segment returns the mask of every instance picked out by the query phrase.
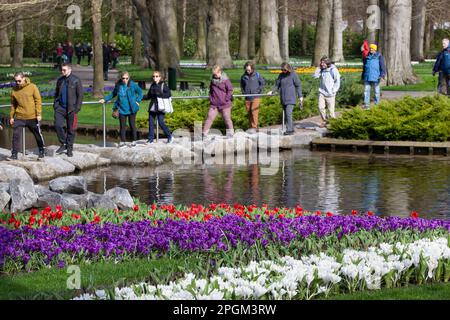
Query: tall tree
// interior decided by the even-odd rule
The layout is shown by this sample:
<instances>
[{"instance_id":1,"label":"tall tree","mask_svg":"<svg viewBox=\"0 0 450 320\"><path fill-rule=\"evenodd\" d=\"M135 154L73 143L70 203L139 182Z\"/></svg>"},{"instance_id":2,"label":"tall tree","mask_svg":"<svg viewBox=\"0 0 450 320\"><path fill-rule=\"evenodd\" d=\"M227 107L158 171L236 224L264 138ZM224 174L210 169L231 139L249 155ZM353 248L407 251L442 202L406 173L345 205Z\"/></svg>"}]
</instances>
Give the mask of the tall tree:
<instances>
[{"instance_id":1,"label":"tall tree","mask_svg":"<svg viewBox=\"0 0 450 320\"><path fill-rule=\"evenodd\" d=\"M318 9L316 29L314 54L313 56L312 65L318 66L322 56L329 56L330 31L332 15L331 11L332 7L332 0L319 0L319 5Z\"/></svg>"},{"instance_id":2,"label":"tall tree","mask_svg":"<svg viewBox=\"0 0 450 320\"><path fill-rule=\"evenodd\" d=\"M116 30L116 25L117 5L117 0L111 0L111 4L109 22L108 31L108 35L107 40L108 44L113 43L114 41Z\"/></svg>"},{"instance_id":3,"label":"tall tree","mask_svg":"<svg viewBox=\"0 0 450 320\"><path fill-rule=\"evenodd\" d=\"M156 68L157 55L156 54L156 34L152 19L149 10L148 11L146 0L132 0L134 5L136 8L136 12L141 22L142 38L144 46L145 57L148 63L147 67Z\"/></svg>"},{"instance_id":4,"label":"tall tree","mask_svg":"<svg viewBox=\"0 0 450 320\"><path fill-rule=\"evenodd\" d=\"M411 40L411 59L415 61L424 61L424 44L426 21L426 0L417 0L413 1L412 8L412 15Z\"/></svg>"},{"instance_id":5,"label":"tall tree","mask_svg":"<svg viewBox=\"0 0 450 320\"><path fill-rule=\"evenodd\" d=\"M196 15L197 21L197 37L196 41L197 45L196 51L194 54L194 59L206 60L207 56L206 51L206 30L207 6L207 0L198 0L197 3L197 17Z\"/></svg>"},{"instance_id":6,"label":"tall tree","mask_svg":"<svg viewBox=\"0 0 450 320\"><path fill-rule=\"evenodd\" d=\"M277 0L260 0L260 23L261 29L260 44L260 48L258 62L264 64L280 64L282 61L280 50L279 40L278 33L278 25Z\"/></svg>"},{"instance_id":7,"label":"tall tree","mask_svg":"<svg viewBox=\"0 0 450 320\"><path fill-rule=\"evenodd\" d=\"M281 57L283 61L289 61L289 30L288 7L288 0L280 0L279 13L279 37L280 51Z\"/></svg>"},{"instance_id":8,"label":"tall tree","mask_svg":"<svg viewBox=\"0 0 450 320\"><path fill-rule=\"evenodd\" d=\"M373 9L375 8L379 8L379 0L369 0L369 6L372 10L373 11L368 10L367 14L368 13L373 21L370 21L369 25L367 26L368 34L368 39L369 43L376 43L377 41L377 24L380 23L379 18L380 20L378 9Z\"/></svg>"},{"instance_id":9,"label":"tall tree","mask_svg":"<svg viewBox=\"0 0 450 320\"><path fill-rule=\"evenodd\" d=\"M301 53L302 55L306 55L307 51L308 37L308 27L309 25L306 19L307 18L303 18L301 24Z\"/></svg>"},{"instance_id":10,"label":"tall tree","mask_svg":"<svg viewBox=\"0 0 450 320\"><path fill-rule=\"evenodd\" d=\"M133 32L133 46L132 63L135 64L139 64L142 56L141 50L142 44L142 29L141 22L135 11L133 10L134 31Z\"/></svg>"},{"instance_id":11,"label":"tall tree","mask_svg":"<svg viewBox=\"0 0 450 320\"><path fill-rule=\"evenodd\" d=\"M0 64L10 64L11 60L11 51L9 38L7 30L7 28L3 28L1 29L0 30Z\"/></svg>"},{"instance_id":12,"label":"tall tree","mask_svg":"<svg viewBox=\"0 0 450 320\"><path fill-rule=\"evenodd\" d=\"M187 1L185 0L179 0L176 2L177 8L177 22L178 32L179 48L180 56L182 56L184 52L184 41L186 32L187 14Z\"/></svg>"},{"instance_id":13,"label":"tall tree","mask_svg":"<svg viewBox=\"0 0 450 320\"><path fill-rule=\"evenodd\" d=\"M403 85L417 82L417 78L413 71L411 64L410 45L410 34L412 10L412 0L381 0L382 28L382 39L381 48L386 60L387 74L387 85Z\"/></svg>"},{"instance_id":14,"label":"tall tree","mask_svg":"<svg viewBox=\"0 0 450 320\"><path fill-rule=\"evenodd\" d=\"M332 52L331 59L336 62L344 62L343 47L343 29L342 6L342 0L333 0L333 33Z\"/></svg>"},{"instance_id":15,"label":"tall tree","mask_svg":"<svg viewBox=\"0 0 450 320\"><path fill-rule=\"evenodd\" d=\"M102 0L91 0L92 27L93 31L93 39L92 41L93 45L94 59L93 63L94 71L93 92L93 96L97 98L103 97L104 80L103 75L103 67L102 30L102 18L101 14Z\"/></svg>"},{"instance_id":16,"label":"tall tree","mask_svg":"<svg viewBox=\"0 0 450 320\"><path fill-rule=\"evenodd\" d=\"M233 67L233 63L231 57L229 47L229 32L231 24L231 17L233 12L234 4L232 0L208 0L209 8L207 22L207 63L209 67L217 65L227 68Z\"/></svg>"},{"instance_id":17,"label":"tall tree","mask_svg":"<svg viewBox=\"0 0 450 320\"><path fill-rule=\"evenodd\" d=\"M15 35L14 52L12 64L12 67L16 68L24 66L23 65L23 60L24 38L24 33L23 20L19 18L16 22L15 25Z\"/></svg>"},{"instance_id":18,"label":"tall tree","mask_svg":"<svg viewBox=\"0 0 450 320\"><path fill-rule=\"evenodd\" d=\"M249 0L240 0L240 26L239 49L239 58L242 59L248 59L248 39L249 33L248 35L249 27L249 22L248 18L249 14Z\"/></svg>"},{"instance_id":19,"label":"tall tree","mask_svg":"<svg viewBox=\"0 0 450 320\"><path fill-rule=\"evenodd\" d=\"M254 59L256 55L256 37L257 15L258 1L260 0L252 0L251 3L252 7L251 11L249 6L248 14L248 55L249 59Z\"/></svg>"},{"instance_id":20,"label":"tall tree","mask_svg":"<svg viewBox=\"0 0 450 320\"><path fill-rule=\"evenodd\" d=\"M431 47L432 42L434 37L434 23L432 19L432 17L428 16L426 20L425 34L424 37L424 53L425 55L429 55Z\"/></svg>"}]
</instances>

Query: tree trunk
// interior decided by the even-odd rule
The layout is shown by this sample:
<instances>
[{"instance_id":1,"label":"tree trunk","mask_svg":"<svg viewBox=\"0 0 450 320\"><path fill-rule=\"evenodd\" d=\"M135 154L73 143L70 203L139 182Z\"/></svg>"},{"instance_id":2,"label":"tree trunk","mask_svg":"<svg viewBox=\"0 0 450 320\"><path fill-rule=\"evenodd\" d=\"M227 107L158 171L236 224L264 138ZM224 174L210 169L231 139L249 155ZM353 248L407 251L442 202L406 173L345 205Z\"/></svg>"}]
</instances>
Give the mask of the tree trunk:
<instances>
[{"instance_id":1,"label":"tree trunk","mask_svg":"<svg viewBox=\"0 0 450 320\"><path fill-rule=\"evenodd\" d=\"M156 35L155 28L153 28L152 16L149 11L145 0L133 0L133 4L134 4L136 8L136 12L139 17L141 24L142 35L142 39L144 47L145 56L148 62L147 67L151 67L152 69L156 69L156 63L157 59L156 52Z\"/></svg>"},{"instance_id":2,"label":"tree trunk","mask_svg":"<svg viewBox=\"0 0 450 320\"><path fill-rule=\"evenodd\" d=\"M315 40L315 45L313 58L312 65L319 66L320 60L323 56L329 56L330 30L332 13L331 15L332 3L333 0L319 0Z\"/></svg>"},{"instance_id":3,"label":"tree trunk","mask_svg":"<svg viewBox=\"0 0 450 320\"><path fill-rule=\"evenodd\" d=\"M187 16L186 18L187 9L187 5L186 0L179 0L176 2L177 8L177 26L179 42L179 47L180 57L184 55L184 42L186 30L186 24Z\"/></svg>"},{"instance_id":4,"label":"tree trunk","mask_svg":"<svg viewBox=\"0 0 450 320\"><path fill-rule=\"evenodd\" d=\"M114 42L116 25L116 20L117 4L117 0L111 0L111 6L110 11L111 9L110 15L108 31L108 34L107 43L110 44Z\"/></svg>"},{"instance_id":5,"label":"tree trunk","mask_svg":"<svg viewBox=\"0 0 450 320\"><path fill-rule=\"evenodd\" d=\"M248 21L249 13L249 0L240 0L240 34L239 41L240 39L239 52L239 58L245 60L247 60L249 56L248 52L249 20Z\"/></svg>"},{"instance_id":6,"label":"tree trunk","mask_svg":"<svg viewBox=\"0 0 450 320\"><path fill-rule=\"evenodd\" d=\"M248 55L249 59L254 59L256 55L256 35L257 15L256 10L253 9L258 7L258 0L253 0L249 3L248 18ZM250 5L253 5L252 9L250 9Z\"/></svg>"},{"instance_id":7,"label":"tree trunk","mask_svg":"<svg viewBox=\"0 0 450 320\"><path fill-rule=\"evenodd\" d=\"M424 53L428 58L429 56L434 33L434 23L431 18L432 17L427 17L426 22L425 32L424 39Z\"/></svg>"},{"instance_id":8,"label":"tree trunk","mask_svg":"<svg viewBox=\"0 0 450 320\"><path fill-rule=\"evenodd\" d=\"M283 61L289 61L289 31L288 8L288 0L280 0L279 17L279 35L280 51L281 57Z\"/></svg>"},{"instance_id":9,"label":"tree trunk","mask_svg":"<svg viewBox=\"0 0 450 320\"><path fill-rule=\"evenodd\" d=\"M344 62L343 47L343 30L342 7L342 0L333 0L333 33L332 52L331 59L335 62Z\"/></svg>"},{"instance_id":10,"label":"tree trunk","mask_svg":"<svg viewBox=\"0 0 450 320\"><path fill-rule=\"evenodd\" d=\"M53 40L54 39L55 29L55 20L54 16L52 16L50 17L49 26L49 36L50 40Z\"/></svg>"},{"instance_id":11,"label":"tree trunk","mask_svg":"<svg viewBox=\"0 0 450 320\"><path fill-rule=\"evenodd\" d=\"M301 25L302 32L301 39L301 55L306 55L307 51L308 39L308 27L309 25L305 18L304 20L303 18Z\"/></svg>"},{"instance_id":12,"label":"tree trunk","mask_svg":"<svg viewBox=\"0 0 450 320\"><path fill-rule=\"evenodd\" d=\"M12 64L12 67L17 68L22 67L23 65L23 59L24 39L23 20L17 20L15 24L15 37L14 52Z\"/></svg>"},{"instance_id":13,"label":"tree trunk","mask_svg":"<svg viewBox=\"0 0 450 320\"><path fill-rule=\"evenodd\" d=\"M9 37L8 33L6 28L2 29L0 29L0 64L10 64L11 62L11 51Z\"/></svg>"},{"instance_id":14,"label":"tree trunk","mask_svg":"<svg viewBox=\"0 0 450 320\"><path fill-rule=\"evenodd\" d=\"M369 43L377 43L377 25L380 21L379 20L378 14L376 11L375 13L371 12L366 12L369 13L374 21L371 21L368 26L366 23L366 25L368 32L368 39ZM369 0L369 6L379 6L379 0Z\"/></svg>"},{"instance_id":15,"label":"tree trunk","mask_svg":"<svg viewBox=\"0 0 450 320\"><path fill-rule=\"evenodd\" d=\"M94 59L93 63L94 69L93 94L94 98L102 98L103 96L104 79L103 76L103 65L102 32L101 10L102 4L102 0L91 0L91 7L93 30L93 45Z\"/></svg>"},{"instance_id":16,"label":"tree trunk","mask_svg":"<svg viewBox=\"0 0 450 320\"><path fill-rule=\"evenodd\" d=\"M384 29L382 30L383 38L383 53L386 61L387 75L387 85L401 85L415 83L417 82L417 78L413 71L411 64L410 45L410 32L411 24L412 4L412 0L382 0L382 17Z\"/></svg>"},{"instance_id":17,"label":"tree trunk","mask_svg":"<svg viewBox=\"0 0 450 320\"><path fill-rule=\"evenodd\" d=\"M133 16L134 16L133 20L134 20L133 44L133 48L132 63L136 65L140 63L142 55L141 51L142 43L142 29L140 20L136 13L134 12Z\"/></svg>"},{"instance_id":18,"label":"tree trunk","mask_svg":"<svg viewBox=\"0 0 450 320\"><path fill-rule=\"evenodd\" d=\"M207 43L206 34L206 29L207 7L207 0L199 0L197 4L198 5L197 12L197 46L196 51L194 55L194 59L202 60L206 60L207 56L206 49L206 41Z\"/></svg>"},{"instance_id":19,"label":"tree trunk","mask_svg":"<svg viewBox=\"0 0 450 320\"><path fill-rule=\"evenodd\" d=\"M424 62L424 41L425 33L426 11L426 0L414 0L412 6L412 15L411 40L411 58L413 61L417 61Z\"/></svg>"},{"instance_id":20,"label":"tree trunk","mask_svg":"<svg viewBox=\"0 0 450 320\"><path fill-rule=\"evenodd\" d=\"M278 33L278 25L277 2L276 0L260 0L260 21L261 29L260 46L260 50L258 62L262 64L280 64L282 61L280 50L279 40Z\"/></svg>"},{"instance_id":21,"label":"tree trunk","mask_svg":"<svg viewBox=\"0 0 450 320\"><path fill-rule=\"evenodd\" d=\"M225 68L229 68L233 67L233 63L231 57L229 49L229 32L231 24L232 9L234 4L232 0L209 0L209 9L207 21L207 64L210 68L215 65L219 65Z\"/></svg>"}]
</instances>

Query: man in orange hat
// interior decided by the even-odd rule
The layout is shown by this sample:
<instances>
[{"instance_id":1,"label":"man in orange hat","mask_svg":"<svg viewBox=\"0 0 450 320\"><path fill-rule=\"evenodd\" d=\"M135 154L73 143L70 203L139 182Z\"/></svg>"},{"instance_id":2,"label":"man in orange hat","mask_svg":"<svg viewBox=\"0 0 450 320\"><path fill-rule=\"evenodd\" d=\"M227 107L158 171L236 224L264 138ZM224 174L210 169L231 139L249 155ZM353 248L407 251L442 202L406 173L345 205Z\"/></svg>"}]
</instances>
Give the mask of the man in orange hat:
<instances>
[{"instance_id":1,"label":"man in orange hat","mask_svg":"<svg viewBox=\"0 0 450 320\"><path fill-rule=\"evenodd\" d=\"M375 106L379 103L381 94L380 87L380 80L385 78L386 70L384 58L381 54L377 52L377 44L370 44L370 50L369 55L363 59L363 69L362 78L364 82L364 109L368 109L370 105L370 101L371 87L374 86L375 90Z\"/></svg>"}]
</instances>

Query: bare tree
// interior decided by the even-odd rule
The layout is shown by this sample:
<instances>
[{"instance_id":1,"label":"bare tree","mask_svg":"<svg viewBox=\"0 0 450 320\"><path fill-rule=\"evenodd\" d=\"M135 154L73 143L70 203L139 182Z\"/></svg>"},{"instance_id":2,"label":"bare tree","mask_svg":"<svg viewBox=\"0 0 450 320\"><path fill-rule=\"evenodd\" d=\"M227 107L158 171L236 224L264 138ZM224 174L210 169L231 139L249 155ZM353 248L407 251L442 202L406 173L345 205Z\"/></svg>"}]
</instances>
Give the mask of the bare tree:
<instances>
[{"instance_id":1,"label":"bare tree","mask_svg":"<svg viewBox=\"0 0 450 320\"><path fill-rule=\"evenodd\" d=\"M156 34L151 16L147 7L146 0L132 0L136 8L136 11L141 22L141 26L143 35L142 38L144 45L145 58L146 58L148 63L147 67L156 68L156 63L157 59L156 52Z\"/></svg>"},{"instance_id":2,"label":"bare tree","mask_svg":"<svg viewBox=\"0 0 450 320\"><path fill-rule=\"evenodd\" d=\"M180 57L183 55L184 51L184 43L186 31L187 15L187 1L185 0L178 0L177 2L176 0L177 10L177 21L178 33L179 47Z\"/></svg>"},{"instance_id":3,"label":"bare tree","mask_svg":"<svg viewBox=\"0 0 450 320\"><path fill-rule=\"evenodd\" d=\"M240 0L240 21L239 54L239 58L242 59L248 59L249 55L248 54L248 48L249 26L249 18L248 20L249 12L249 0Z\"/></svg>"},{"instance_id":4,"label":"bare tree","mask_svg":"<svg viewBox=\"0 0 450 320\"><path fill-rule=\"evenodd\" d=\"M283 61L289 61L289 29L288 6L288 0L280 0L279 15L279 35L280 51L281 57Z\"/></svg>"},{"instance_id":5,"label":"bare tree","mask_svg":"<svg viewBox=\"0 0 450 320\"><path fill-rule=\"evenodd\" d=\"M24 38L24 27L23 20L17 20L15 23L15 35L14 52L12 64L12 67L16 68L24 66L23 65L23 60Z\"/></svg>"},{"instance_id":6,"label":"bare tree","mask_svg":"<svg viewBox=\"0 0 450 320\"><path fill-rule=\"evenodd\" d=\"M11 61L11 51L9 38L7 30L7 28L2 28L4 29L0 29L0 64L9 64Z\"/></svg>"},{"instance_id":7,"label":"bare tree","mask_svg":"<svg viewBox=\"0 0 450 320\"><path fill-rule=\"evenodd\" d=\"M249 59L254 59L256 55L256 29L258 16L256 15L258 14L256 8L258 8L258 1L261 1L259 0L252 0L251 2L252 8L248 10L248 55Z\"/></svg>"},{"instance_id":8,"label":"bare tree","mask_svg":"<svg viewBox=\"0 0 450 320\"><path fill-rule=\"evenodd\" d=\"M415 61L424 61L424 40L425 36L426 16L426 0L417 0L413 1L412 8L412 16L411 41L411 59Z\"/></svg>"},{"instance_id":9,"label":"bare tree","mask_svg":"<svg viewBox=\"0 0 450 320\"><path fill-rule=\"evenodd\" d=\"M206 51L206 29L207 5L207 0L198 0L197 5L197 42L197 46L196 51L193 58L201 60L206 60L207 56Z\"/></svg>"},{"instance_id":10,"label":"bare tree","mask_svg":"<svg viewBox=\"0 0 450 320\"><path fill-rule=\"evenodd\" d=\"M114 42L116 25L117 0L111 0L111 7L109 15L110 15L109 20L108 34L107 41L109 44Z\"/></svg>"},{"instance_id":11,"label":"bare tree","mask_svg":"<svg viewBox=\"0 0 450 320\"><path fill-rule=\"evenodd\" d=\"M260 46L260 50L258 62L265 64L280 64L282 61L280 50L279 40L278 33L278 21L277 4L276 0L260 0L260 21L261 29Z\"/></svg>"},{"instance_id":12,"label":"bare tree","mask_svg":"<svg viewBox=\"0 0 450 320\"><path fill-rule=\"evenodd\" d=\"M93 97L99 98L103 97L104 80L103 75L103 67L102 30L102 16L101 14L102 0L91 0L92 26L93 24L93 41L94 63L93 62L94 70L93 93Z\"/></svg>"},{"instance_id":13,"label":"bare tree","mask_svg":"<svg viewBox=\"0 0 450 320\"><path fill-rule=\"evenodd\" d=\"M342 6L342 0L333 0L333 39L332 52L331 59L336 62L344 62L343 47L343 29Z\"/></svg>"},{"instance_id":14,"label":"bare tree","mask_svg":"<svg viewBox=\"0 0 450 320\"><path fill-rule=\"evenodd\" d=\"M317 23L315 39L315 43L314 54L312 62L312 65L318 66L322 56L329 56L330 31L331 21L332 13L331 15L332 1L334 0L319 0L319 4L317 16Z\"/></svg>"},{"instance_id":15,"label":"bare tree","mask_svg":"<svg viewBox=\"0 0 450 320\"><path fill-rule=\"evenodd\" d=\"M134 9L133 11L134 22L133 43L133 48L132 63L135 64L139 64L142 56L141 50L142 44L142 26L140 20L135 11Z\"/></svg>"},{"instance_id":16,"label":"bare tree","mask_svg":"<svg viewBox=\"0 0 450 320\"><path fill-rule=\"evenodd\" d=\"M369 26L368 29L368 41L371 43L376 43L377 41L377 30L376 25L379 21L374 21L372 22L376 24L372 26ZM375 8L372 6L379 6L379 0L369 0L369 6L371 6L371 8ZM379 19L378 15L377 17L377 12L368 12L366 13L373 14L374 14L374 19Z\"/></svg>"}]
</instances>

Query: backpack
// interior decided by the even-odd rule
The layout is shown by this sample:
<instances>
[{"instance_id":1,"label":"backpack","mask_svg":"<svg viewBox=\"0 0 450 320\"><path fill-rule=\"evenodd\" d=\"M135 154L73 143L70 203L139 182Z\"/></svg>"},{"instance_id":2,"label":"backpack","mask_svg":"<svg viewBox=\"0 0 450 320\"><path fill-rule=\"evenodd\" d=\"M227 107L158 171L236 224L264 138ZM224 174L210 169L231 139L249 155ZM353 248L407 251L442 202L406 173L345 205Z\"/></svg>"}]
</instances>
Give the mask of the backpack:
<instances>
[{"instance_id":1,"label":"backpack","mask_svg":"<svg viewBox=\"0 0 450 320\"><path fill-rule=\"evenodd\" d=\"M450 74L450 48L448 48L444 51L443 56L443 70L446 75Z\"/></svg>"}]
</instances>

